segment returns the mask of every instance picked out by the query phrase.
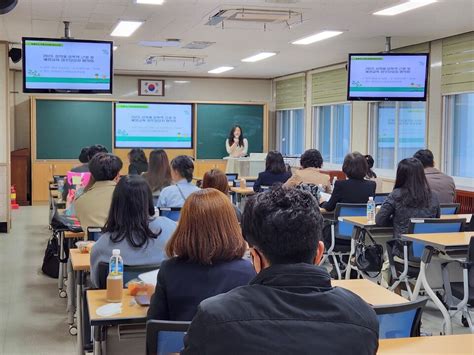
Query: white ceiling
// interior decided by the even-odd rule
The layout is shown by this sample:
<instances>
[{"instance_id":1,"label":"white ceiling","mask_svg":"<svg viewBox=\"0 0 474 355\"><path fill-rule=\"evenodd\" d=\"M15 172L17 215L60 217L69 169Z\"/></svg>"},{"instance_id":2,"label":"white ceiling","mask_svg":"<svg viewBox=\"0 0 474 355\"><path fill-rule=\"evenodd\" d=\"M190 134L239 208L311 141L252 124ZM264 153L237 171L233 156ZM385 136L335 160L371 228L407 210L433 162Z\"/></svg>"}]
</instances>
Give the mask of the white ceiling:
<instances>
[{"instance_id":1,"label":"white ceiling","mask_svg":"<svg viewBox=\"0 0 474 355\"><path fill-rule=\"evenodd\" d=\"M0 15L0 40L19 42L22 36L47 37L62 37L64 32L62 21L71 21L72 36L76 38L112 40L120 47L113 56L116 73L122 72L167 75L208 76L207 71L222 65L235 66L234 70L221 75L227 77L271 78L344 61L350 52L376 52L384 49L384 36L392 36L392 48L409 45L474 30L474 0L440 0L434 4L393 17L373 16L374 11L397 4L399 0L239 0L232 1L196 0L166 0L162 6L138 5L132 0L20 0L18 5L10 14ZM265 32L262 26L237 25L228 22L225 29L205 25L209 17L224 6L237 5L241 7L262 7L292 9L303 13L304 22L290 29L283 25L270 25ZM204 50L191 50L176 48L146 48L136 45L141 40L163 40L169 38L180 38L183 45L193 41L208 41L217 43ZM184 68L181 62L171 64L160 62L156 65L145 65L145 57L152 55L196 55L205 57L205 64L200 66L188 65ZM119 19L147 21L131 38L112 38L109 34ZM323 30L344 30L343 35L307 46L294 46L289 42ZM276 51L279 55L257 63L243 63L239 60L261 51Z\"/></svg>"}]
</instances>

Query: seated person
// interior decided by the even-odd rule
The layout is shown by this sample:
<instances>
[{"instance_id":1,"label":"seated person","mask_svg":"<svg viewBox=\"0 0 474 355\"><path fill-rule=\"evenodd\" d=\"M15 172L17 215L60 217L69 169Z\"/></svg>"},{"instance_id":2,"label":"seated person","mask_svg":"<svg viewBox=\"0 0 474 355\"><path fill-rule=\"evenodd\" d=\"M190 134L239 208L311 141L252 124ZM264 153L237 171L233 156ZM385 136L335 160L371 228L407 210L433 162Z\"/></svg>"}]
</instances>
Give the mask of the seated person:
<instances>
[{"instance_id":1,"label":"seated person","mask_svg":"<svg viewBox=\"0 0 474 355\"><path fill-rule=\"evenodd\" d=\"M455 197L456 191L456 187L454 181L452 177L443 173L434 167L434 159L433 154L429 149L424 149L416 152L414 158L419 159L423 166L426 178L432 192L436 194L440 203L453 203Z\"/></svg>"},{"instance_id":2,"label":"seated person","mask_svg":"<svg viewBox=\"0 0 474 355\"><path fill-rule=\"evenodd\" d=\"M206 172L203 178L202 185L202 189L209 188L213 188L223 193L230 198L229 193L230 189L228 180L226 175L221 171L217 169L211 169L210 171ZM232 204L233 207L236 213L237 218L240 224L241 218L241 211L236 205Z\"/></svg>"},{"instance_id":3,"label":"seated person","mask_svg":"<svg viewBox=\"0 0 474 355\"><path fill-rule=\"evenodd\" d=\"M315 185L313 186L323 185L325 192L330 193L331 191L330 176L326 174L321 173L320 170L323 164L323 159L321 154L318 150L314 149L309 149L304 152L300 159L301 168L293 171L292 175L284 185L289 187L296 186L302 184Z\"/></svg>"},{"instance_id":4,"label":"seated person","mask_svg":"<svg viewBox=\"0 0 474 355\"><path fill-rule=\"evenodd\" d=\"M440 206L437 196L432 192L426 179L422 163L417 158L408 158L400 161L398 165L394 189L385 200L376 216L376 224L382 226L393 226L394 230L394 237L398 238L403 234L408 233L409 224L411 218L438 218L440 215Z\"/></svg>"},{"instance_id":5,"label":"seated person","mask_svg":"<svg viewBox=\"0 0 474 355\"><path fill-rule=\"evenodd\" d=\"M167 254L170 258L162 263L158 274L156 290L152 298L148 314L148 319L158 319L180 321L190 321L194 316L200 302L205 299L230 290L241 285L245 285L256 275L249 260L243 259L246 247L236 216L228 197L214 189L204 189L191 194L186 201L182 210L179 223L175 232L166 247Z\"/></svg>"},{"instance_id":6,"label":"seated person","mask_svg":"<svg viewBox=\"0 0 474 355\"><path fill-rule=\"evenodd\" d=\"M377 175L373 170L374 165L375 161L371 155L366 155L364 156L366 160L368 165L368 169L367 174L365 178L368 180L374 181L376 184L376 193L383 193L383 181L382 179L377 177Z\"/></svg>"},{"instance_id":7,"label":"seated person","mask_svg":"<svg viewBox=\"0 0 474 355\"><path fill-rule=\"evenodd\" d=\"M348 179L346 180L336 180L330 200L322 203L321 207L328 211L333 211L338 203L367 203L370 197L375 195L376 187L376 183L365 179L368 169L367 161L363 155L357 152L347 154L344 160L342 169Z\"/></svg>"},{"instance_id":8,"label":"seated person","mask_svg":"<svg viewBox=\"0 0 474 355\"><path fill-rule=\"evenodd\" d=\"M160 149L156 149L151 152L149 160L148 171L143 173L143 176L149 184L153 194L154 198L158 198L162 189L166 187L171 185L171 171L169 162L167 154L164 150Z\"/></svg>"},{"instance_id":9,"label":"seated person","mask_svg":"<svg viewBox=\"0 0 474 355\"><path fill-rule=\"evenodd\" d=\"M118 156L108 153L97 153L89 163L89 169L92 175L88 185L83 194L76 199L74 203L75 207L76 215L81 225L82 229L86 232L88 227L103 227L108 217L113 193L117 182L119 178L119 174L122 167L122 161Z\"/></svg>"},{"instance_id":10,"label":"seated person","mask_svg":"<svg viewBox=\"0 0 474 355\"><path fill-rule=\"evenodd\" d=\"M142 148L133 148L128 154L129 163L128 172L129 175L140 175L148 170L148 164L146 156Z\"/></svg>"},{"instance_id":11,"label":"seated person","mask_svg":"<svg viewBox=\"0 0 474 355\"><path fill-rule=\"evenodd\" d=\"M174 184L164 188L161 192L157 203L157 207L182 207L187 197L200 189L192 183L194 169L194 165L192 159L184 155L175 157L171 162L171 177Z\"/></svg>"},{"instance_id":12,"label":"seated person","mask_svg":"<svg viewBox=\"0 0 474 355\"><path fill-rule=\"evenodd\" d=\"M143 177L131 175L120 179L113 193L109 214L104 228L104 232L92 248L91 255L91 280L94 287L98 287L99 280L98 267L100 262L109 262L113 249L119 249L125 265L159 265L166 257L164 249L167 242L176 228L176 222L164 217L154 217L155 212L151 190Z\"/></svg>"},{"instance_id":13,"label":"seated person","mask_svg":"<svg viewBox=\"0 0 474 355\"><path fill-rule=\"evenodd\" d=\"M277 151L270 151L267 155L266 160L266 164L264 172L259 173L258 177L253 187L255 192L261 192L261 186L266 186L270 187L277 183L285 183L291 177L291 173L287 171L283 158L282 154Z\"/></svg>"},{"instance_id":14,"label":"seated person","mask_svg":"<svg viewBox=\"0 0 474 355\"><path fill-rule=\"evenodd\" d=\"M277 187L272 190L249 198L243 213L243 233L250 245L254 267L258 274L249 284L201 302L184 341L185 347L181 354L315 354L374 355L378 347L378 321L374 310L357 295L343 288L331 286L331 279L325 268L318 266L325 248L321 241L322 219L316 199L308 192L284 187Z\"/></svg>"}]
</instances>

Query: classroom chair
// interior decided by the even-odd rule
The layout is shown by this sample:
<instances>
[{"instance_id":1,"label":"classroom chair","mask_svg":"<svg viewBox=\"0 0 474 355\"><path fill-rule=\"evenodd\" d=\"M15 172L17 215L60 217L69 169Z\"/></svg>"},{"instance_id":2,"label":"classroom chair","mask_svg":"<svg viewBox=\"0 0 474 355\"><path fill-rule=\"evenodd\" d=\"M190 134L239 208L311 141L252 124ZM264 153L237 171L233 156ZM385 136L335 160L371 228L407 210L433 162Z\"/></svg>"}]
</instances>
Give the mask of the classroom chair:
<instances>
[{"instance_id":1,"label":"classroom chair","mask_svg":"<svg viewBox=\"0 0 474 355\"><path fill-rule=\"evenodd\" d=\"M401 283L405 283L409 295L411 296L410 280L415 280L419 274L421 258L425 245L419 242L413 242L400 239L394 239L387 242L387 251L392 277L395 281L390 288L393 290ZM408 234L437 233L447 233L460 232L464 230L465 219L459 219L445 220L433 218L415 218L410 220Z\"/></svg>"},{"instance_id":2,"label":"classroom chair","mask_svg":"<svg viewBox=\"0 0 474 355\"><path fill-rule=\"evenodd\" d=\"M256 179L248 179L250 180L246 180L246 187L249 188L253 187L256 181ZM233 180L233 187L240 187L240 180L236 179L238 180Z\"/></svg>"},{"instance_id":3,"label":"classroom chair","mask_svg":"<svg viewBox=\"0 0 474 355\"><path fill-rule=\"evenodd\" d=\"M458 203L448 203L444 204L440 204L441 215L450 215L457 214L460 208L460 204Z\"/></svg>"},{"instance_id":4,"label":"classroom chair","mask_svg":"<svg viewBox=\"0 0 474 355\"><path fill-rule=\"evenodd\" d=\"M376 205L382 205L388 197L389 193L376 193L374 197L374 201Z\"/></svg>"},{"instance_id":5,"label":"classroom chair","mask_svg":"<svg viewBox=\"0 0 474 355\"><path fill-rule=\"evenodd\" d=\"M163 355L173 353L179 353L184 347L183 339L185 334L189 327L191 322L187 321L175 321L153 320L148 320L146 327L146 355Z\"/></svg>"},{"instance_id":6,"label":"classroom chair","mask_svg":"<svg viewBox=\"0 0 474 355\"><path fill-rule=\"evenodd\" d=\"M238 173L226 173L226 175L228 182L233 182L234 180L238 180L238 175L239 177Z\"/></svg>"},{"instance_id":7,"label":"classroom chair","mask_svg":"<svg viewBox=\"0 0 474 355\"><path fill-rule=\"evenodd\" d=\"M100 227L88 227L87 230L87 240L90 241L94 241L94 242L98 241L98 240L102 234L102 228Z\"/></svg>"},{"instance_id":8,"label":"classroom chair","mask_svg":"<svg viewBox=\"0 0 474 355\"><path fill-rule=\"evenodd\" d=\"M178 222L180 217L181 208L179 207L170 207L172 208L166 207L160 207L158 208L159 214L159 216L166 217L176 222Z\"/></svg>"},{"instance_id":9,"label":"classroom chair","mask_svg":"<svg viewBox=\"0 0 474 355\"><path fill-rule=\"evenodd\" d=\"M450 317L454 317L457 313L461 312L461 320L463 325L470 328L472 334L474 331L474 326L472 318L469 311L474 309L474 236L472 236L469 243L468 254L465 260L456 260L463 269L463 282L449 282L447 264L442 265L444 285L446 296L446 302L448 306L448 310L453 311ZM459 303L455 304L455 299L460 301Z\"/></svg>"},{"instance_id":10,"label":"classroom chair","mask_svg":"<svg viewBox=\"0 0 474 355\"><path fill-rule=\"evenodd\" d=\"M420 336L420 328L423 309L427 302L428 298L420 298L420 299L410 302L393 305L374 306L374 309L377 315L379 322L379 339L403 338Z\"/></svg>"},{"instance_id":11,"label":"classroom chair","mask_svg":"<svg viewBox=\"0 0 474 355\"><path fill-rule=\"evenodd\" d=\"M351 242L353 230L353 225L349 223L339 221L339 217L348 216L366 216L367 212L367 204L360 204L338 203L336 206L334 214L334 220L328 220L331 225L330 241L325 240L326 254L321 263L322 264L326 259L331 258L337 274L338 279L341 279L341 269L339 265L340 264L345 267L342 271L344 273L349 264L343 260L344 256L348 257L351 247Z\"/></svg>"}]
</instances>

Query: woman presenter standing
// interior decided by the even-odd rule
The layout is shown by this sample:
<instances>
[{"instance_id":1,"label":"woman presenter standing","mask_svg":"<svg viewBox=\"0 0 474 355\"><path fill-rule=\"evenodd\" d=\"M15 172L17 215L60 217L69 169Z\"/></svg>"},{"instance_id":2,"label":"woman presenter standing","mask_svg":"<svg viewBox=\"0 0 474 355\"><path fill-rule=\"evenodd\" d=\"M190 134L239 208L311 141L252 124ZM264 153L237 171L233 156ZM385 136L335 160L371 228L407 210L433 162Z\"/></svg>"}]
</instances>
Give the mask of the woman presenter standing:
<instances>
[{"instance_id":1,"label":"woman presenter standing","mask_svg":"<svg viewBox=\"0 0 474 355\"><path fill-rule=\"evenodd\" d=\"M241 126L236 125L232 128L226 141L226 149L228 154L230 158L239 158L247 156L248 146L248 141L244 137Z\"/></svg>"}]
</instances>

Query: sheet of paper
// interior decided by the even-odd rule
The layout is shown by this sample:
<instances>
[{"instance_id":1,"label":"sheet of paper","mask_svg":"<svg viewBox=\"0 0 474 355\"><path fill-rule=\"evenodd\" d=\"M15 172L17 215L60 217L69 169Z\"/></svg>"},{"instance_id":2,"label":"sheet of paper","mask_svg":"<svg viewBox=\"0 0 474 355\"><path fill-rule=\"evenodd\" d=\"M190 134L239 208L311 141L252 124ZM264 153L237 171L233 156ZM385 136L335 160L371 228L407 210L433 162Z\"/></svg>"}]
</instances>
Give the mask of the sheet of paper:
<instances>
[{"instance_id":1,"label":"sheet of paper","mask_svg":"<svg viewBox=\"0 0 474 355\"><path fill-rule=\"evenodd\" d=\"M331 194L326 193L322 192L320 194L321 198L324 202L328 201L331 197Z\"/></svg>"},{"instance_id":2,"label":"sheet of paper","mask_svg":"<svg viewBox=\"0 0 474 355\"><path fill-rule=\"evenodd\" d=\"M140 274L138 277L140 280L148 284L151 284L156 286L157 282L157 277L159 270L159 269Z\"/></svg>"}]
</instances>

